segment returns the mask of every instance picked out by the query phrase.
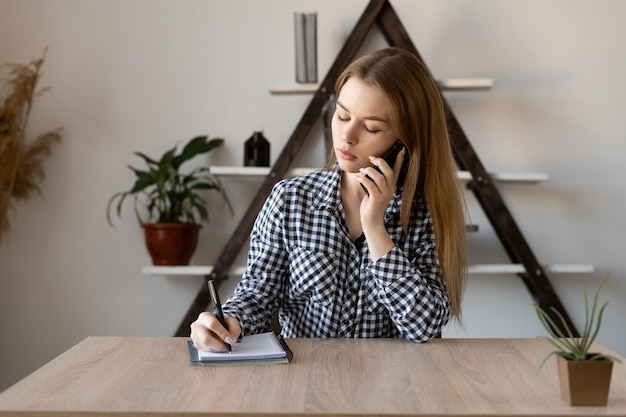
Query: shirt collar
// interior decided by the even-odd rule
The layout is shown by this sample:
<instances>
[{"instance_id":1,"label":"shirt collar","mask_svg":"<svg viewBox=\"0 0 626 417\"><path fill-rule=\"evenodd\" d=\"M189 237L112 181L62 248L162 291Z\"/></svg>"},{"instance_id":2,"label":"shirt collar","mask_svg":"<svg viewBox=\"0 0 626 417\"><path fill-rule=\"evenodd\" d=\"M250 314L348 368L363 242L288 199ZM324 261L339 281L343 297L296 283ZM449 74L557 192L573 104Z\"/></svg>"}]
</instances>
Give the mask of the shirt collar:
<instances>
[{"instance_id":1,"label":"shirt collar","mask_svg":"<svg viewBox=\"0 0 626 417\"><path fill-rule=\"evenodd\" d=\"M341 200L339 189L339 185L341 178L341 171L336 163L332 168L326 171L327 175L323 177L319 191L313 206L317 209L335 210L340 206ZM386 210L385 215L386 220L395 214L400 212L401 192L396 192L392 198Z\"/></svg>"},{"instance_id":2,"label":"shirt collar","mask_svg":"<svg viewBox=\"0 0 626 417\"><path fill-rule=\"evenodd\" d=\"M313 205L317 209L321 209L334 210L340 205L340 197L339 186L341 178L341 171L336 163L332 168L326 171L326 175L322 177L320 188Z\"/></svg>"}]
</instances>

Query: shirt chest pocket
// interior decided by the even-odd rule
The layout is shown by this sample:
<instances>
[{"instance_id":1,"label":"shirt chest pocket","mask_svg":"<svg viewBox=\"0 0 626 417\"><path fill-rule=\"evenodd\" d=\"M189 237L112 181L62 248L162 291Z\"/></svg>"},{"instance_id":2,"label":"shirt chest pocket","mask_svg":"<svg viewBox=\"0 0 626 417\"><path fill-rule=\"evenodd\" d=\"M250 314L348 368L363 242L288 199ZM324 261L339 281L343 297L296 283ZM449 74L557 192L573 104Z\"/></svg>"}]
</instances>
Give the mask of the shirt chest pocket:
<instances>
[{"instance_id":1,"label":"shirt chest pocket","mask_svg":"<svg viewBox=\"0 0 626 417\"><path fill-rule=\"evenodd\" d=\"M330 254L315 252L297 247L290 250L290 279L289 297L293 299L309 300L324 305L331 304L336 293L336 278L334 261L334 257Z\"/></svg>"}]
</instances>

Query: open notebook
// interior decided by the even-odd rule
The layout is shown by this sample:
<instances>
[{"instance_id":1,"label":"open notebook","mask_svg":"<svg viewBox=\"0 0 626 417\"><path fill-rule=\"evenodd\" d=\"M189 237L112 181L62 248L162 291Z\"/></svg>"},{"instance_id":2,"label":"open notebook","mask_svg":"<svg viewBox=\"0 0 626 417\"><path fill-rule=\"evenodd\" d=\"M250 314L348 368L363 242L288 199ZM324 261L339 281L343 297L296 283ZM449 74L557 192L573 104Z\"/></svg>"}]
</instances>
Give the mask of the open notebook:
<instances>
[{"instance_id":1,"label":"open notebook","mask_svg":"<svg viewBox=\"0 0 626 417\"><path fill-rule=\"evenodd\" d=\"M287 363L291 360L293 356L291 351L281 336L271 332L246 336L234 347L231 353L226 352L222 353L198 351L190 340L188 345L191 361L201 365L225 365L248 364L278 364Z\"/></svg>"}]
</instances>

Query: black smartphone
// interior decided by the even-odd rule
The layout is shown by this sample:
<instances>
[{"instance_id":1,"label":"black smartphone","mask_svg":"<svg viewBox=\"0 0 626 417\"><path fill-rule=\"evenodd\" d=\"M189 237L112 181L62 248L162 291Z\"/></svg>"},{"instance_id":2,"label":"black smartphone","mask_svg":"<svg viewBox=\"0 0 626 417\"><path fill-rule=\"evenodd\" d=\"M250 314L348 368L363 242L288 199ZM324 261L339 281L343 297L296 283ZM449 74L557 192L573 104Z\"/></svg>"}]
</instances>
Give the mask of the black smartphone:
<instances>
[{"instance_id":1,"label":"black smartphone","mask_svg":"<svg viewBox=\"0 0 626 417\"><path fill-rule=\"evenodd\" d=\"M403 143L398 139L385 153L382 157L392 169L395 163L398 154L404 147ZM399 188L403 184L408 166L408 159L405 155L399 176L396 184ZM361 184L362 187L366 194L368 194L366 187ZM376 166L372 166L379 172L382 171ZM366 176L370 180L372 179Z\"/></svg>"}]
</instances>

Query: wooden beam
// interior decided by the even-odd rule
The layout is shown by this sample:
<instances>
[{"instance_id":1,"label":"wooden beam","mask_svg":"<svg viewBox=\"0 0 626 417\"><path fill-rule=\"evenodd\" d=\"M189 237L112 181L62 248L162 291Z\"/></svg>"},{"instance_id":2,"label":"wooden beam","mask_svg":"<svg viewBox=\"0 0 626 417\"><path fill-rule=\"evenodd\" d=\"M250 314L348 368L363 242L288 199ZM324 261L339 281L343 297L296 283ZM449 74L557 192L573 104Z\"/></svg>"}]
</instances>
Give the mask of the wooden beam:
<instances>
[{"instance_id":1,"label":"wooden beam","mask_svg":"<svg viewBox=\"0 0 626 417\"><path fill-rule=\"evenodd\" d=\"M471 173L473 179L466 186L473 192L493 227L509 257L513 263L520 263L524 265L526 272L519 275L534 299L544 310L548 312L555 323L560 323L558 316L552 311L552 307L562 314L567 324L578 337L578 332L553 288L543 268L538 261L517 225L490 176L481 161L442 93L442 95L449 133L456 162L460 169L467 170ZM415 54L424 62L392 7L388 2L379 17L379 24L383 33L389 44L404 48Z\"/></svg>"},{"instance_id":2,"label":"wooden beam","mask_svg":"<svg viewBox=\"0 0 626 417\"><path fill-rule=\"evenodd\" d=\"M282 179L316 123L319 119L325 104L334 90L334 82L344 68L353 60L380 11L387 2L386 0L373 0L368 5L344 45L308 106L295 129L251 203L227 244L218 258L213 271L205 280L213 279L218 287L227 277L227 273L242 247L246 243L255 220L267 197L276 183ZM203 285L184 317L175 335L180 336L189 336L189 325L194 321L201 312L205 311L210 302L205 286Z\"/></svg>"}]
</instances>

